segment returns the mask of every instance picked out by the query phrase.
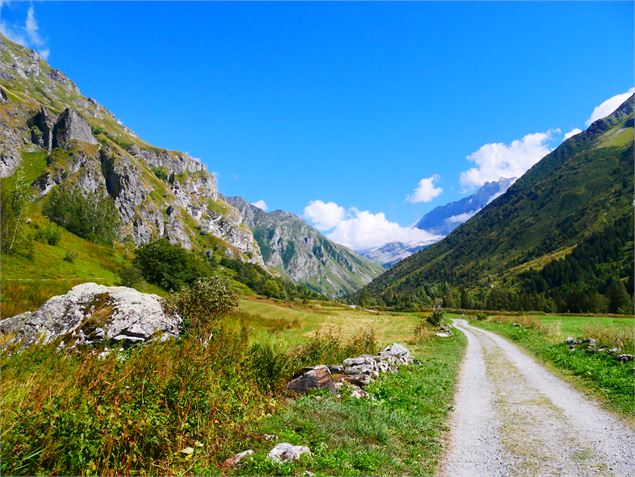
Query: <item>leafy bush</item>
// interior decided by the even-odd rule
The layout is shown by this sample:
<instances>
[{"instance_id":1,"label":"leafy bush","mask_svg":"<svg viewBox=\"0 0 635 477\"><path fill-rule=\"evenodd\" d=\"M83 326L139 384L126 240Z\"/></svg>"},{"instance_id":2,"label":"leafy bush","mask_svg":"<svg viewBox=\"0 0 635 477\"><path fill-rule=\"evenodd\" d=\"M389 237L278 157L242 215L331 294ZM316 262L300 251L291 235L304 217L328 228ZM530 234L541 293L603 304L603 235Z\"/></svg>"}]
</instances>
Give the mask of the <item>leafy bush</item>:
<instances>
[{"instance_id":1,"label":"leafy bush","mask_svg":"<svg viewBox=\"0 0 635 477\"><path fill-rule=\"evenodd\" d=\"M249 353L249 363L254 379L262 391L269 392L278 390L290 376L294 370L293 362L291 357L284 349L279 349L271 343L257 343L251 346Z\"/></svg>"},{"instance_id":2,"label":"leafy bush","mask_svg":"<svg viewBox=\"0 0 635 477\"><path fill-rule=\"evenodd\" d=\"M483 321L487 319L488 318L488 314L483 312L478 312L476 315L476 319L480 321Z\"/></svg>"},{"instance_id":3,"label":"leafy bush","mask_svg":"<svg viewBox=\"0 0 635 477\"><path fill-rule=\"evenodd\" d=\"M39 227L35 235L36 240L41 240L53 246L60 242L61 236L61 230L57 227L53 225L46 225Z\"/></svg>"},{"instance_id":4,"label":"leafy bush","mask_svg":"<svg viewBox=\"0 0 635 477\"><path fill-rule=\"evenodd\" d=\"M137 267L133 266L122 268L119 272L119 279L122 286L131 287L133 288L143 280L143 277L141 272Z\"/></svg>"},{"instance_id":5,"label":"leafy bush","mask_svg":"<svg viewBox=\"0 0 635 477\"><path fill-rule=\"evenodd\" d=\"M373 328L367 331L363 331L349 339L348 342L342 342L341 335L336 329L328 329L324 331L316 331L307 344L300 346L294 350L295 361L300 365L304 366L331 363L338 363L349 357L353 357L363 354L376 354L378 350L378 344Z\"/></svg>"},{"instance_id":6,"label":"leafy bush","mask_svg":"<svg viewBox=\"0 0 635 477\"><path fill-rule=\"evenodd\" d=\"M425 319L431 326L436 327L440 326L444 317L444 313L442 309L442 300L435 300L433 304L433 310L431 314Z\"/></svg>"},{"instance_id":7,"label":"leafy bush","mask_svg":"<svg viewBox=\"0 0 635 477\"><path fill-rule=\"evenodd\" d=\"M134 264L141 272L144 278L150 283L156 284L166 290L177 291L186 285L195 283L199 279L211 273L210 267L196 254L170 242L163 238L137 248Z\"/></svg>"},{"instance_id":8,"label":"leafy bush","mask_svg":"<svg viewBox=\"0 0 635 477\"><path fill-rule=\"evenodd\" d=\"M68 250L63 258L63 260L69 263L73 263L77 256L78 255L76 251L72 250L69 251Z\"/></svg>"},{"instance_id":9,"label":"leafy bush","mask_svg":"<svg viewBox=\"0 0 635 477\"><path fill-rule=\"evenodd\" d=\"M214 276L199 279L190 286L185 286L180 291L170 294L165 300L166 306L180 314L185 321L186 328L196 331L201 329L207 325L212 325L225 315L237 309L238 305L238 296L225 278Z\"/></svg>"},{"instance_id":10,"label":"leafy bush","mask_svg":"<svg viewBox=\"0 0 635 477\"><path fill-rule=\"evenodd\" d=\"M14 253L16 252L28 257L32 256L33 250L32 243L32 239L24 227L25 223L23 213L29 199L29 192L30 188L23 169L19 167L14 176L13 184L10 186L3 182L0 193L0 247L3 253Z\"/></svg>"},{"instance_id":11,"label":"leafy bush","mask_svg":"<svg viewBox=\"0 0 635 477\"><path fill-rule=\"evenodd\" d=\"M49 198L42 212L52 221L81 237L101 244L111 244L118 236L120 222L118 212L111 197L105 194L93 193L84 194L77 188L67 188L59 186L49 193Z\"/></svg>"}]
</instances>

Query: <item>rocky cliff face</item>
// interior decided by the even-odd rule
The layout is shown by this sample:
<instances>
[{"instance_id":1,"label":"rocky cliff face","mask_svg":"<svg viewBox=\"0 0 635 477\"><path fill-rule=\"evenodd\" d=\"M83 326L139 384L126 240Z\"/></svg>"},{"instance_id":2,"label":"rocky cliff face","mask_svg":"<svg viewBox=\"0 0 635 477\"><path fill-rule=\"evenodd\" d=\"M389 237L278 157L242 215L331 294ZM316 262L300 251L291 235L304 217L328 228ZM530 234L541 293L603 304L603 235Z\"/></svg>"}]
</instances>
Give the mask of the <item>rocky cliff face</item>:
<instances>
[{"instance_id":1,"label":"rocky cliff face","mask_svg":"<svg viewBox=\"0 0 635 477\"><path fill-rule=\"evenodd\" d=\"M282 273L295 282L303 284L321 293L333 296L342 295L359 289L383 271L381 266L360 256L348 249L329 240L298 217L288 212L278 211L267 213L238 197L233 197L225 199L240 211L243 223L253 231L267 266Z\"/></svg>"},{"instance_id":2,"label":"rocky cliff face","mask_svg":"<svg viewBox=\"0 0 635 477\"><path fill-rule=\"evenodd\" d=\"M91 98L84 97L75 84L59 71L52 68L34 52L13 43L0 34L0 177L11 176L20 166L26 153L47 155L46 166L38 170L33 184L34 198L41 198L60 185L79 187L84 191L108 193L114 200L123 225L122 238L141 244L163 236L186 247L220 247L233 257L264 266L260 250L249 228L243 225L239 212L219 197L215 179L200 162L183 153L157 148L146 143L118 121L111 112Z\"/></svg>"}]
</instances>

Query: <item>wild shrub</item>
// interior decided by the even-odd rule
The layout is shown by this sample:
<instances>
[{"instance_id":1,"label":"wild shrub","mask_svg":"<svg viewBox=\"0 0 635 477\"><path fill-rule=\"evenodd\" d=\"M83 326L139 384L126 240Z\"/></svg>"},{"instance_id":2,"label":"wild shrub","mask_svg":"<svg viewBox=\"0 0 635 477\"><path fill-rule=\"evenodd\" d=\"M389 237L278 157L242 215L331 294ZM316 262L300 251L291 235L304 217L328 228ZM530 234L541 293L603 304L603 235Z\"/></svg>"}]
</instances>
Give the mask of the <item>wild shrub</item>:
<instances>
[{"instance_id":1,"label":"wild shrub","mask_svg":"<svg viewBox=\"0 0 635 477\"><path fill-rule=\"evenodd\" d=\"M45 225L38 228L35 234L35 239L40 240L53 246L60 242L61 236L61 231L58 226L52 225Z\"/></svg>"},{"instance_id":2,"label":"wild shrub","mask_svg":"<svg viewBox=\"0 0 635 477\"><path fill-rule=\"evenodd\" d=\"M273 412L278 404L255 382L248 358L248 335L241 330L232 332L220 326L206 345L190 337L113 352L103 360L92 354L56 352L55 345L31 348L19 353L0 355L2 394L0 405L0 426L3 430L0 460L0 474L5 475L161 475L184 473L216 474L223 459L242 445L248 434L247 426L265 414ZM179 450L189 446L196 449L186 461Z\"/></svg>"},{"instance_id":3,"label":"wild shrub","mask_svg":"<svg viewBox=\"0 0 635 477\"><path fill-rule=\"evenodd\" d=\"M123 286L134 288L137 285L144 279L141 272L137 267L133 266L129 266L121 269L118 274L120 283Z\"/></svg>"},{"instance_id":4,"label":"wild shrub","mask_svg":"<svg viewBox=\"0 0 635 477\"><path fill-rule=\"evenodd\" d=\"M426 320L431 326L436 327L440 326L442 322L444 317L444 313L442 309L442 301L438 299L434 301L433 306L432 313L428 316L427 316Z\"/></svg>"},{"instance_id":5,"label":"wild shrub","mask_svg":"<svg viewBox=\"0 0 635 477\"><path fill-rule=\"evenodd\" d=\"M155 284L168 291L177 291L186 285L192 284L201 278L211 273L211 268L197 255L193 252L185 249L162 238L137 248L134 264L141 272L144 278L150 283Z\"/></svg>"},{"instance_id":6,"label":"wild shrub","mask_svg":"<svg viewBox=\"0 0 635 477\"><path fill-rule=\"evenodd\" d=\"M374 354L378 352L378 344L373 328L367 331L363 331L353 336L346 342L342 341L341 335L338 330L332 328L323 331L317 330L307 343L297 348L293 351L294 359L300 367L304 366L331 363L338 363L347 358L364 354Z\"/></svg>"},{"instance_id":7,"label":"wild shrub","mask_svg":"<svg viewBox=\"0 0 635 477\"><path fill-rule=\"evenodd\" d=\"M278 390L291 376L296 367L292 358L285 349L280 348L271 343L256 343L250 347L249 354L249 364L253 377L260 389L266 392L270 392Z\"/></svg>"},{"instance_id":8,"label":"wild shrub","mask_svg":"<svg viewBox=\"0 0 635 477\"><path fill-rule=\"evenodd\" d=\"M421 320L415 328L413 334L413 338L412 342L415 344L420 343L424 341L430 337L434 335L434 332L430 325L427 321Z\"/></svg>"},{"instance_id":9,"label":"wild shrub","mask_svg":"<svg viewBox=\"0 0 635 477\"><path fill-rule=\"evenodd\" d=\"M64 261L69 263L73 263L78 255L78 253L77 252L73 250L68 250L63 258Z\"/></svg>"},{"instance_id":10,"label":"wild shrub","mask_svg":"<svg viewBox=\"0 0 635 477\"><path fill-rule=\"evenodd\" d=\"M220 318L237 309L238 305L238 296L236 292L231 286L228 280L222 277L212 276L199 279L190 286L183 287L180 291L172 293L165 298L165 305L180 314L184 318L186 329L196 332L208 325L215 325Z\"/></svg>"},{"instance_id":11,"label":"wild shrub","mask_svg":"<svg viewBox=\"0 0 635 477\"><path fill-rule=\"evenodd\" d=\"M489 315L486 313L482 312L478 312L475 317L477 320L482 321L487 320Z\"/></svg>"},{"instance_id":12,"label":"wild shrub","mask_svg":"<svg viewBox=\"0 0 635 477\"><path fill-rule=\"evenodd\" d=\"M58 186L50 192L48 200L43 209L43 213L52 221L81 237L97 243L111 244L118 236L120 222L118 212L111 197L105 194L95 192L83 193L78 187L66 187Z\"/></svg>"},{"instance_id":13,"label":"wild shrub","mask_svg":"<svg viewBox=\"0 0 635 477\"><path fill-rule=\"evenodd\" d=\"M25 226L24 213L25 208L28 203L30 192L30 188L25 176L24 170L20 168L15 172L13 183L11 186L4 184L0 191L0 248L3 253L18 253L27 257L31 257L33 253L32 238L29 234Z\"/></svg>"}]
</instances>

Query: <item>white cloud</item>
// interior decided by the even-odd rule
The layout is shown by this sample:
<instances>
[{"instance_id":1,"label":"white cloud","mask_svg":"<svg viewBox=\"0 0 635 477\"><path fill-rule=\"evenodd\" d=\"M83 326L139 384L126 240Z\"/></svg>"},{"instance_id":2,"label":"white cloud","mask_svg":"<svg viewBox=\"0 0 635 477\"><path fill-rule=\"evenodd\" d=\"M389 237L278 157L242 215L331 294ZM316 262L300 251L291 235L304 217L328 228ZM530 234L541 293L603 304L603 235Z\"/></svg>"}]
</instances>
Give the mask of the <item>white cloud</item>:
<instances>
[{"instance_id":1,"label":"white cloud","mask_svg":"<svg viewBox=\"0 0 635 477\"><path fill-rule=\"evenodd\" d=\"M310 220L318 230L324 231L333 228L345 218L345 209L334 202L325 202L321 200L313 200L304 208L304 216Z\"/></svg>"},{"instance_id":2,"label":"white cloud","mask_svg":"<svg viewBox=\"0 0 635 477\"><path fill-rule=\"evenodd\" d=\"M551 129L545 132L539 132L525 135L522 139L513 140L510 144L498 143L491 143L483 145L476 151L467 156L467 160L474 162L477 166L461 173L460 178L461 185L467 189L482 185L489 181L496 181L502 178L518 178L552 150L548 143L561 133L559 129Z\"/></svg>"},{"instance_id":3,"label":"white cloud","mask_svg":"<svg viewBox=\"0 0 635 477\"><path fill-rule=\"evenodd\" d=\"M365 250L381 246L387 243L396 241L407 243L430 243L441 238L423 230L402 226L397 223L389 221L383 212L374 213L353 208L346 209L333 202L326 203L318 199L309 203L305 210L305 216L319 229L327 232L327 237L336 242L358 251Z\"/></svg>"},{"instance_id":4,"label":"white cloud","mask_svg":"<svg viewBox=\"0 0 635 477\"><path fill-rule=\"evenodd\" d=\"M433 176L421 179L412 194L406 197L407 201L414 204L429 202L443 193L443 189L435 186L435 182L439 180L440 176L438 174L434 174Z\"/></svg>"},{"instance_id":5,"label":"white cloud","mask_svg":"<svg viewBox=\"0 0 635 477\"><path fill-rule=\"evenodd\" d=\"M594 109L590 117L586 121L585 123L587 127L591 125L594 121L603 118L609 115L614 111L635 92L635 88L630 88L628 91L614 96L606 100L596 107Z\"/></svg>"},{"instance_id":6,"label":"white cloud","mask_svg":"<svg viewBox=\"0 0 635 477\"><path fill-rule=\"evenodd\" d=\"M0 32L9 39L24 46L35 50L42 58L47 59L50 53L47 43L40 34L38 23L35 14L34 6L31 4L28 8L25 20L24 25L16 25L8 23L1 16L3 7L10 4L6 1L0 0Z\"/></svg>"},{"instance_id":7,"label":"white cloud","mask_svg":"<svg viewBox=\"0 0 635 477\"><path fill-rule=\"evenodd\" d=\"M268 206L266 202L262 199L256 201L251 204L252 205L266 212L268 210Z\"/></svg>"},{"instance_id":8,"label":"white cloud","mask_svg":"<svg viewBox=\"0 0 635 477\"><path fill-rule=\"evenodd\" d=\"M474 211L467 212L460 214L454 215L446 219L445 222L449 224L453 224L457 223L461 224L467 221L468 220L478 212L478 210L474 210Z\"/></svg>"},{"instance_id":9,"label":"white cloud","mask_svg":"<svg viewBox=\"0 0 635 477\"><path fill-rule=\"evenodd\" d=\"M582 130L578 128L573 128L573 129L566 133L565 132L564 139L565 140L566 140L582 132Z\"/></svg>"}]
</instances>

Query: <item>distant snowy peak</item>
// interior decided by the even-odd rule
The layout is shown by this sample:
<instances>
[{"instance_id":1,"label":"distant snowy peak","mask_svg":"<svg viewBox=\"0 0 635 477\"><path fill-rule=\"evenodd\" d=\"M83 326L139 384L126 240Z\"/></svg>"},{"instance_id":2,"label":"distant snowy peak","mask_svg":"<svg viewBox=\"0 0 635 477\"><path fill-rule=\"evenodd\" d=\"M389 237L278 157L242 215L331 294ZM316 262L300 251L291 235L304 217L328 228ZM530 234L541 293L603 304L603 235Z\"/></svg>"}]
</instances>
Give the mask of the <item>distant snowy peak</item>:
<instances>
[{"instance_id":1,"label":"distant snowy peak","mask_svg":"<svg viewBox=\"0 0 635 477\"><path fill-rule=\"evenodd\" d=\"M434 242L424 243L413 243L391 242L381 246L358 252L361 255L382 265L387 269L390 268L400 261L422 249L432 244Z\"/></svg>"},{"instance_id":2,"label":"distant snowy peak","mask_svg":"<svg viewBox=\"0 0 635 477\"><path fill-rule=\"evenodd\" d=\"M502 178L497 181L485 183L482 187L468 197L437 207L425 215L414 227L439 235L447 235L460 225L468 220L488 204L504 193L517 178Z\"/></svg>"}]
</instances>

